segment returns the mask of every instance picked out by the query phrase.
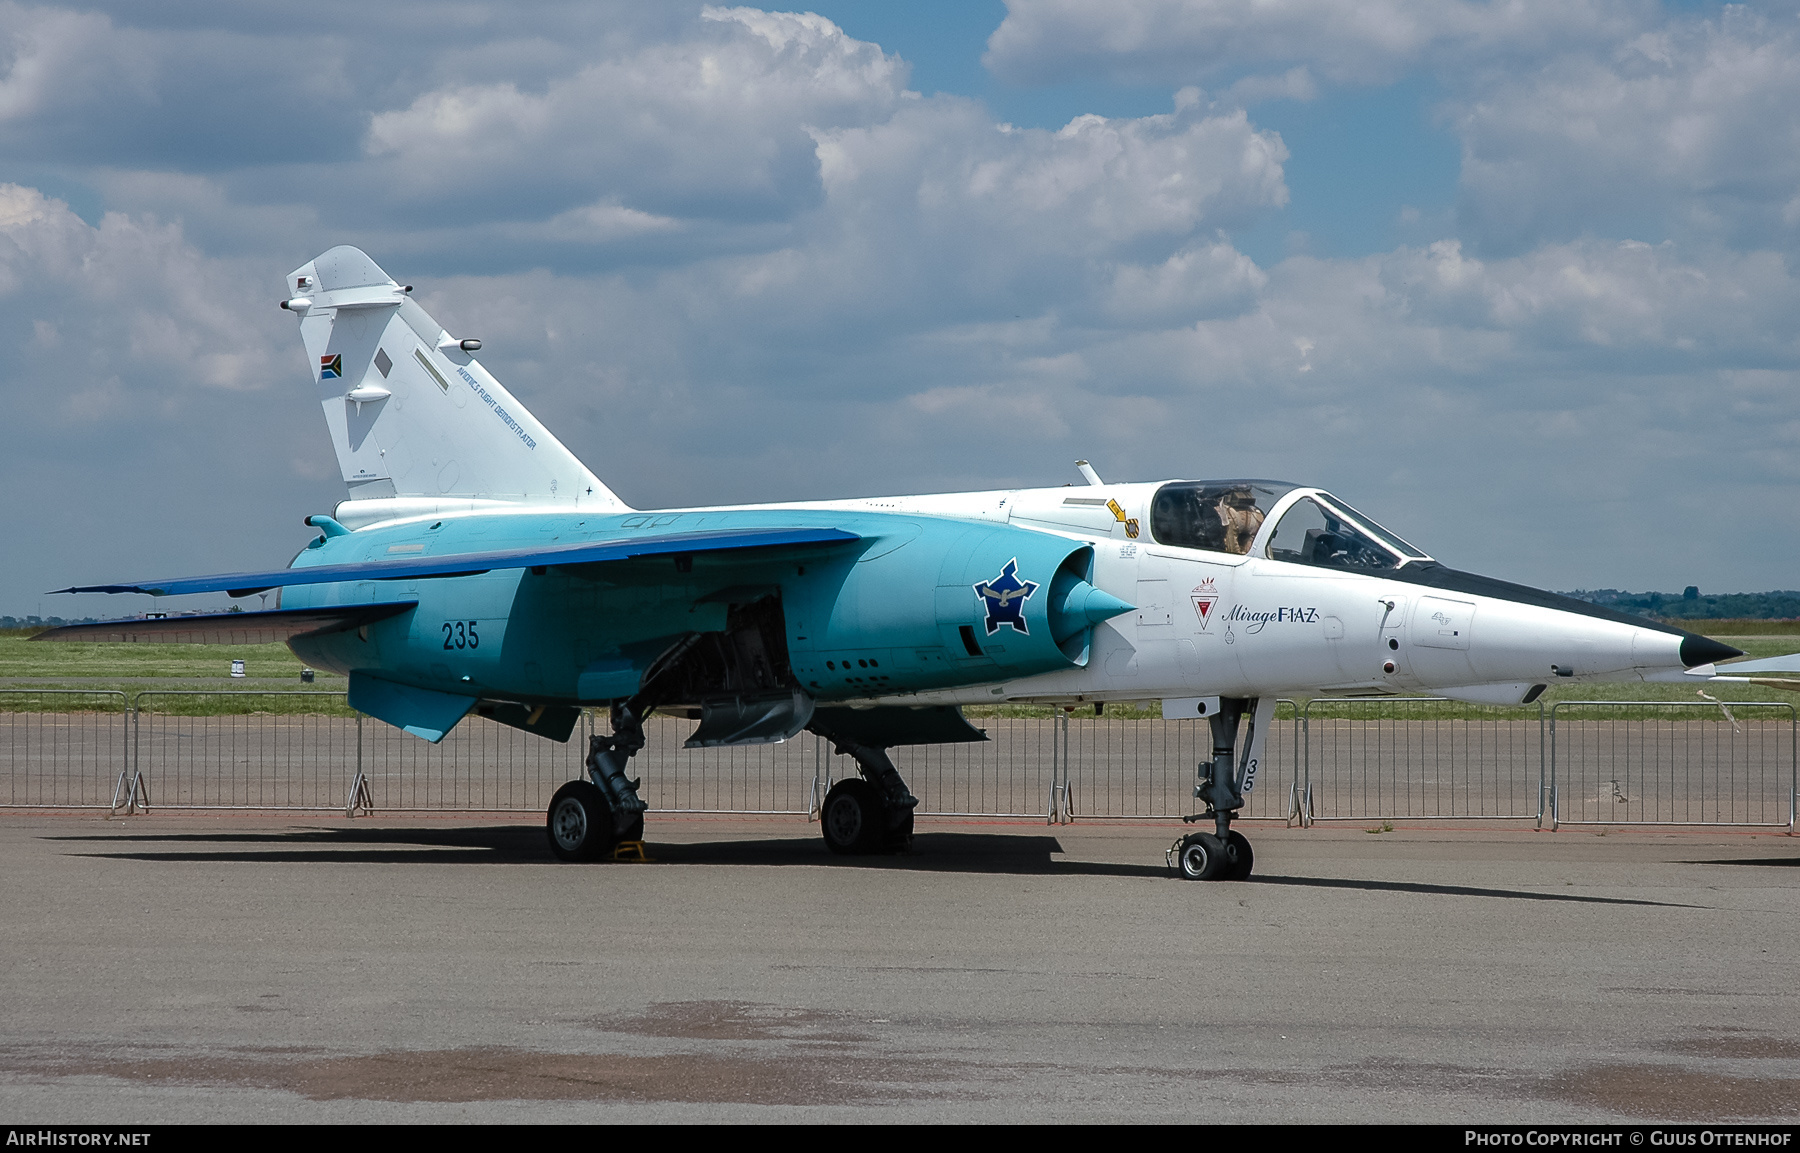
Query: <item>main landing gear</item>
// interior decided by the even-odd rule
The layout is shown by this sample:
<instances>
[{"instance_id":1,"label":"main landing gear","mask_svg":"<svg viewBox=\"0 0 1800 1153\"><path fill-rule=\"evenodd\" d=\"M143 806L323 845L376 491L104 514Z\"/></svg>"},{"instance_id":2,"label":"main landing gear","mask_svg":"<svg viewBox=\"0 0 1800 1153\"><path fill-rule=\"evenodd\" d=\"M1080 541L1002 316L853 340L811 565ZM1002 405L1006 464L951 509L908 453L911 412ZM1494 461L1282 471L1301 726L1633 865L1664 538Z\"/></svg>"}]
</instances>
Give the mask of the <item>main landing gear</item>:
<instances>
[{"instance_id":1,"label":"main landing gear","mask_svg":"<svg viewBox=\"0 0 1800 1153\"><path fill-rule=\"evenodd\" d=\"M849 855L907 851L912 845L914 811L918 804L884 749L848 742L837 742L836 752L853 756L864 779L846 779L831 787L820 809L820 823L827 846L832 852Z\"/></svg>"},{"instance_id":2,"label":"main landing gear","mask_svg":"<svg viewBox=\"0 0 1800 1153\"><path fill-rule=\"evenodd\" d=\"M622 842L642 840L646 803L637 795L640 781L627 778L624 770L631 757L645 745L642 718L628 703L613 707L611 736L591 735L586 767L590 779L570 781L555 793L548 810L547 831L551 851L565 861L588 861L603 858Z\"/></svg>"},{"instance_id":3,"label":"main landing gear","mask_svg":"<svg viewBox=\"0 0 1800 1153\"><path fill-rule=\"evenodd\" d=\"M1254 856L1248 839L1229 826L1245 803L1245 795L1253 788L1275 702L1255 699L1221 698L1219 710L1209 720L1213 744L1213 759L1199 764L1194 795L1208 805L1204 813L1183 817L1189 823L1213 821L1214 831L1189 833L1169 848L1167 855L1168 864L1187 880L1247 880L1252 872ZM1247 711L1251 716L1242 763L1235 760L1239 731Z\"/></svg>"}]
</instances>

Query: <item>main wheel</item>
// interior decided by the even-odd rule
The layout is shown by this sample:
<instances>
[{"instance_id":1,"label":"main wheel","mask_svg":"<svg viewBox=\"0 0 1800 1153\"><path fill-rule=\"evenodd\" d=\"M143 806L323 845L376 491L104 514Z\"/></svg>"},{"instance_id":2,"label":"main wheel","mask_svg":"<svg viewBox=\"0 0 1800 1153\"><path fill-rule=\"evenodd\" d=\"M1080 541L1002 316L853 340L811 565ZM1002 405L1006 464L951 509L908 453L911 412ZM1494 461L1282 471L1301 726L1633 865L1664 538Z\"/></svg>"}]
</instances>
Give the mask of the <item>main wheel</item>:
<instances>
[{"instance_id":1,"label":"main wheel","mask_svg":"<svg viewBox=\"0 0 1800 1153\"><path fill-rule=\"evenodd\" d=\"M1178 867L1183 878L1193 880L1219 880L1227 866L1228 857L1225 844L1219 837L1209 833L1193 833L1185 837L1180 844L1178 859Z\"/></svg>"},{"instance_id":2,"label":"main wheel","mask_svg":"<svg viewBox=\"0 0 1800 1153\"><path fill-rule=\"evenodd\" d=\"M858 855L874 852L881 846L886 834L886 810L877 792L866 780L848 779L838 782L828 793L820 812L820 824L828 848L837 854Z\"/></svg>"},{"instance_id":3,"label":"main wheel","mask_svg":"<svg viewBox=\"0 0 1800 1153\"><path fill-rule=\"evenodd\" d=\"M1254 856L1250 843L1241 833L1234 830L1228 834L1228 855L1231 859L1228 869L1221 874L1221 879L1236 881L1248 880L1253 869Z\"/></svg>"},{"instance_id":4,"label":"main wheel","mask_svg":"<svg viewBox=\"0 0 1800 1153\"><path fill-rule=\"evenodd\" d=\"M554 796L547 812L547 835L551 852L564 861L590 861L601 857L614 846L612 811L601 790L586 779L567 782Z\"/></svg>"}]
</instances>

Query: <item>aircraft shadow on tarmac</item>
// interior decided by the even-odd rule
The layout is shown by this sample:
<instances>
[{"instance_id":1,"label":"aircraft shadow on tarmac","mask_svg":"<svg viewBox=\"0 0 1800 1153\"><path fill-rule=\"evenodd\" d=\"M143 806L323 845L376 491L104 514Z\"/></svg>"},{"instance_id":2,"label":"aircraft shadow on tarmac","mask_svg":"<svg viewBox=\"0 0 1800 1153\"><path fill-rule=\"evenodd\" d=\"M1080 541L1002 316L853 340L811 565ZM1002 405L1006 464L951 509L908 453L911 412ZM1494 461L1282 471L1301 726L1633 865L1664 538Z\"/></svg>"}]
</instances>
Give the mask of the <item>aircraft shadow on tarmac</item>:
<instances>
[{"instance_id":1,"label":"aircraft shadow on tarmac","mask_svg":"<svg viewBox=\"0 0 1800 1153\"><path fill-rule=\"evenodd\" d=\"M85 856L165 862L509 864L566 866L550 854L541 825L428 829L338 828L267 832L167 833L75 836L49 839L113 846L126 842L147 845L141 850L88 852ZM1064 850L1055 836L928 832L917 835L913 853L847 857L832 854L815 836L689 843L648 842L647 849L654 864L682 864L845 867L944 872L1165 877L1169 871L1161 866L1054 860ZM150 849L148 843L167 844L169 849Z\"/></svg>"},{"instance_id":2,"label":"aircraft shadow on tarmac","mask_svg":"<svg viewBox=\"0 0 1800 1153\"><path fill-rule=\"evenodd\" d=\"M288 831L120 834L50 837L59 842L166 844L171 848L90 852L77 855L107 859L201 863L478 864L563 865L549 853L541 826L503 826L397 829L369 826ZM649 855L658 864L845 867L952 873L1170 878L1166 866L1055 859L1064 850L1055 836L925 831L916 836L913 853L849 858L833 854L815 837L647 844ZM1668 907L1699 907L1670 902L1428 883L1257 874L1247 884L1571 903ZM1736 861L1719 863L1782 863Z\"/></svg>"}]
</instances>

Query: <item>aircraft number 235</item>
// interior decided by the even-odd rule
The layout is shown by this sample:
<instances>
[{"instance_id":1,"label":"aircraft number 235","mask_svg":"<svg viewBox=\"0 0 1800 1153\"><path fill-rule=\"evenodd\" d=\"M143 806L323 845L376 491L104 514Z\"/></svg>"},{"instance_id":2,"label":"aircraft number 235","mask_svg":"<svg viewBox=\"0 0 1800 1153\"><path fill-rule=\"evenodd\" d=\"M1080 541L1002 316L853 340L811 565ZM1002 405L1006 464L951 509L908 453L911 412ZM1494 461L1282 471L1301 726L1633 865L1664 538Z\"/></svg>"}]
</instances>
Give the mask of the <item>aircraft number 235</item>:
<instances>
[{"instance_id":1,"label":"aircraft number 235","mask_svg":"<svg viewBox=\"0 0 1800 1153\"><path fill-rule=\"evenodd\" d=\"M446 622L441 625L444 635L443 649L447 650L456 649L473 649L479 647L479 637L477 631L478 621L474 620Z\"/></svg>"}]
</instances>

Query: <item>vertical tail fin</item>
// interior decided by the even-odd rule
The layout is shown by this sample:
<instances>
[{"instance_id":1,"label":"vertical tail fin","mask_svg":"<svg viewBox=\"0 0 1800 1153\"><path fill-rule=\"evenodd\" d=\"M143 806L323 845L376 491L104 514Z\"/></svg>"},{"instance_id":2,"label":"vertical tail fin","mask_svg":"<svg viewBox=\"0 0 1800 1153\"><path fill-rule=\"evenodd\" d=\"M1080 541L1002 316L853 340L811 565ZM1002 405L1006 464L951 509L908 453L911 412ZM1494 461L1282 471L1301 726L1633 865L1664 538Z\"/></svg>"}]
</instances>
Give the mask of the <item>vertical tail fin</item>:
<instances>
[{"instance_id":1,"label":"vertical tail fin","mask_svg":"<svg viewBox=\"0 0 1800 1153\"><path fill-rule=\"evenodd\" d=\"M397 498L436 498L567 504L599 511L629 508L473 358L479 341L454 339L362 251L339 245L289 274L286 307L297 314L325 417L352 501Z\"/></svg>"}]
</instances>

